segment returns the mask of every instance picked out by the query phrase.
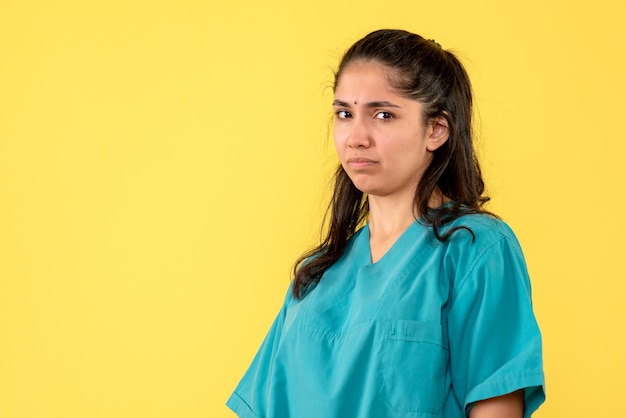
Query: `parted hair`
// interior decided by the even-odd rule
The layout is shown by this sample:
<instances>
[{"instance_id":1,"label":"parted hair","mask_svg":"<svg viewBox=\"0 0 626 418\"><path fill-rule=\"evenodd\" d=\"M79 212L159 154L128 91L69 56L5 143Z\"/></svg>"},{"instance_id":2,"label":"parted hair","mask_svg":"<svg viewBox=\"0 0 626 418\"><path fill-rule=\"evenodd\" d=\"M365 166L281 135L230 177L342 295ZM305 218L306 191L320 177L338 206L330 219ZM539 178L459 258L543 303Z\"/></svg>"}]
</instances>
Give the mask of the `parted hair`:
<instances>
[{"instance_id":1,"label":"parted hair","mask_svg":"<svg viewBox=\"0 0 626 418\"><path fill-rule=\"evenodd\" d=\"M425 124L437 117L444 117L449 127L449 139L433 153L431 162L423 174L415 191L414 202L420 221L431 227L435 238L443 243L458 229L468 229L461 226L442 232L441 228L448 223L464 215L472 213L490 213L482 208L489 199L484 193L484 184L473 144L472 111L473 104L471 84L467 72L456 56L433 41L403 30L377 30L362 38L349 48L343 56L335 74L334 85L335 89L345 67L357 61L381 63L387 70L387 76L393 88L406 97L420 102L423 110L422 119ZM320 244L302 255L295 263L292 291L295 298L302 298L313 283L318 283L324 272L342 256L350 239L367 218L369 211L366 195L356 188L340 164L334 175L334 186L325 221L329 222ZM438 191L451 200L449 204L434 208L429 207L430 197Z\"/></svg>"}]
</instances>

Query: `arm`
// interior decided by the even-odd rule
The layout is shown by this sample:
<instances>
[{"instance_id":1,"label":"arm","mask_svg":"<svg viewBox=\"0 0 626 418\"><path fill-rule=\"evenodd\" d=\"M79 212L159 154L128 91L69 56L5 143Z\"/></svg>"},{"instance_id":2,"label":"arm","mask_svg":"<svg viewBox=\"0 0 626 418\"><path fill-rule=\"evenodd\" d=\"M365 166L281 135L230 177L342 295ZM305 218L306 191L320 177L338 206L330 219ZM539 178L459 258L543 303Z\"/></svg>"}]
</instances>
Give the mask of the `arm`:
<instances>
[{"instance_id":1,"label":"arm","mask_svg":"<svg viewBox=\"0 0 626 418\"><path fill-rule=\"evenodd\" d=\"M481 246L468 247L473 253L463 265L469 266L469 271L457 270L460 275L455 279L450 308L447 316L451 373L453 390L462 403L472 418L529 417L545 399L541 352L541 336L532 309L530 284L523 257L514 237L508 236L503 239L493 240ZM501 401L512 400L508 395L522 389L523 400L517 404L522 405L523 415L503 415L490 412L496 405L503 406ZM479 415L483 409L488 415ZM471 408L477 407L471 416Z\"/></svg>"},{"instance_id":2,"label":"arm","mask_svg":"<svg viewBox=\"0 0 626 418\"><path fill-rule=\"evenodd\" d=\"M523 390L519 390L512 393L505 395L480 401L477 402L470 411L469 418L522 418L524 414L524 407Z\"/></svg>"}]
</instances>

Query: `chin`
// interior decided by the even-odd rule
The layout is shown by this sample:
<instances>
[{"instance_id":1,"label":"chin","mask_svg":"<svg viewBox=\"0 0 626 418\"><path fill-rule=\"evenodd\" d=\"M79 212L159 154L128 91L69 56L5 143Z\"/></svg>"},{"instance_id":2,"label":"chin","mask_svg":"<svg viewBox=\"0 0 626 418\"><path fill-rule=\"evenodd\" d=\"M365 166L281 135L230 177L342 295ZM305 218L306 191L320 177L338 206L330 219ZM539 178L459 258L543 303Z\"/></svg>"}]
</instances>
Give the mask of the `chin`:
<instances>
[{"instance_id":1,"label":"chin","mask_svg":"<svg viewBox=\"0 0 626 418\"><path fill-rule=\"evenodd\" d=\"M354 186L360 191L367 194L370 194L379 189L378 185L372 183L371 178L367 178L370 176L361 176L357 175L355 176L349 176Z\"/></svg>"},{"instance_id":2,"label":"chin","mask_svg":"<svg viewBox=\"0 0 626 418\"><path fill-rule=\"evenodd\" d=\"M377 196L378 195L384 195L384 193L380 188L374 187L370 185L359 185L355 183L353 183L358 190L367 195Z\"/></svg>"}]
</instances>

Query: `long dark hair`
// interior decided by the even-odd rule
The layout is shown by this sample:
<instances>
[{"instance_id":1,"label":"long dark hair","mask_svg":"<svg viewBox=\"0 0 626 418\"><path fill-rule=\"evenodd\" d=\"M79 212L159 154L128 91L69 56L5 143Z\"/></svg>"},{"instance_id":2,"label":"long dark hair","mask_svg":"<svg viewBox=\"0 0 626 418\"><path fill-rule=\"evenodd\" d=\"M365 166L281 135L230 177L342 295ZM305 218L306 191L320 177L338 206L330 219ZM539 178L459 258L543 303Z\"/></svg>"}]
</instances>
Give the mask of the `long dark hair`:
<instances>
[{"instance_id":1,"label":"long dark hair","mask_svg":"<svg viewBox=\"0 0 626 418\"><path fill-rule=\"evenodd\" d=\"M489 199L484 193L484 184L472 141L472 89L467 73L457 57L432 40L427 40L416 34L400 30L379 30L369 34L354 44L344 55L335 74L335 89L345 67L356 61L371 61L381 63L390 70L388 76L393 87L406 97L420 102L423 110L422 120L426 123L436 117L445 117L449 128L449 139L434 152L432 160L419 182L414 198L414 203L421 222L431 226L436 239L443 242L459 229L469 229L462 226L449 229L442 235L441 227L461 216L472 213L489 213L482 207ZM305 253L296 261L292 289L294 297L300 298L305 295L310 285L319 282L325 270L337 261L344 252L349 240L366 218L369 212L366 196L356 188L340 164L335 173L333 195L328 209L330 216L328 229L320 245ZM429 207L429 201L432 195L438 191L452 201L448 204L435 209Z\"/></svg>"}]
</instances>

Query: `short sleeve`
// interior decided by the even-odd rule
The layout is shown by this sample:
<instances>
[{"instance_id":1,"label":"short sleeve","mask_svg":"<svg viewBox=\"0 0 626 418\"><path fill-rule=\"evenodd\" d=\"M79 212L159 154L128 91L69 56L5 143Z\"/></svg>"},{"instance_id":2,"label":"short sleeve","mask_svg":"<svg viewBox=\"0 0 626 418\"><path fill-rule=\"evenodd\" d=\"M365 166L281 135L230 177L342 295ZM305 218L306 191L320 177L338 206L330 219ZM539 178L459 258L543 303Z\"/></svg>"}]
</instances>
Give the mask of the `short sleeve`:
<instances>
[{"instance_id":1,"label":"short sleeve","mask_svg":"<svg viewBox=\"0 0 626 418\"><path fill-rule=\"evenodd\" d=\"M545 399L541 335L532 308L530 283L523 255L515 238L505 235L481 249L455 283L448 318L449 348L453 390L467 414L475 402L507 394L523 388L525 396L525 418L529 417Z\"/></svg>"},{"instance_id":2,"label":"short sleeve","mask_svg":"<svg viewBox=\"0 0 626 418\"><path fill-rule=\"evenodd\" d=\"M240 417L247 418L257 418L266 416L268 394L271 388L270 376L272 375L272 368L280 340L285 321L286 313L287 300L290 296L291 289L290 288L285 303L276 317L254 359L233 393L225 404Z\"/></svg>"}]
</instances>

